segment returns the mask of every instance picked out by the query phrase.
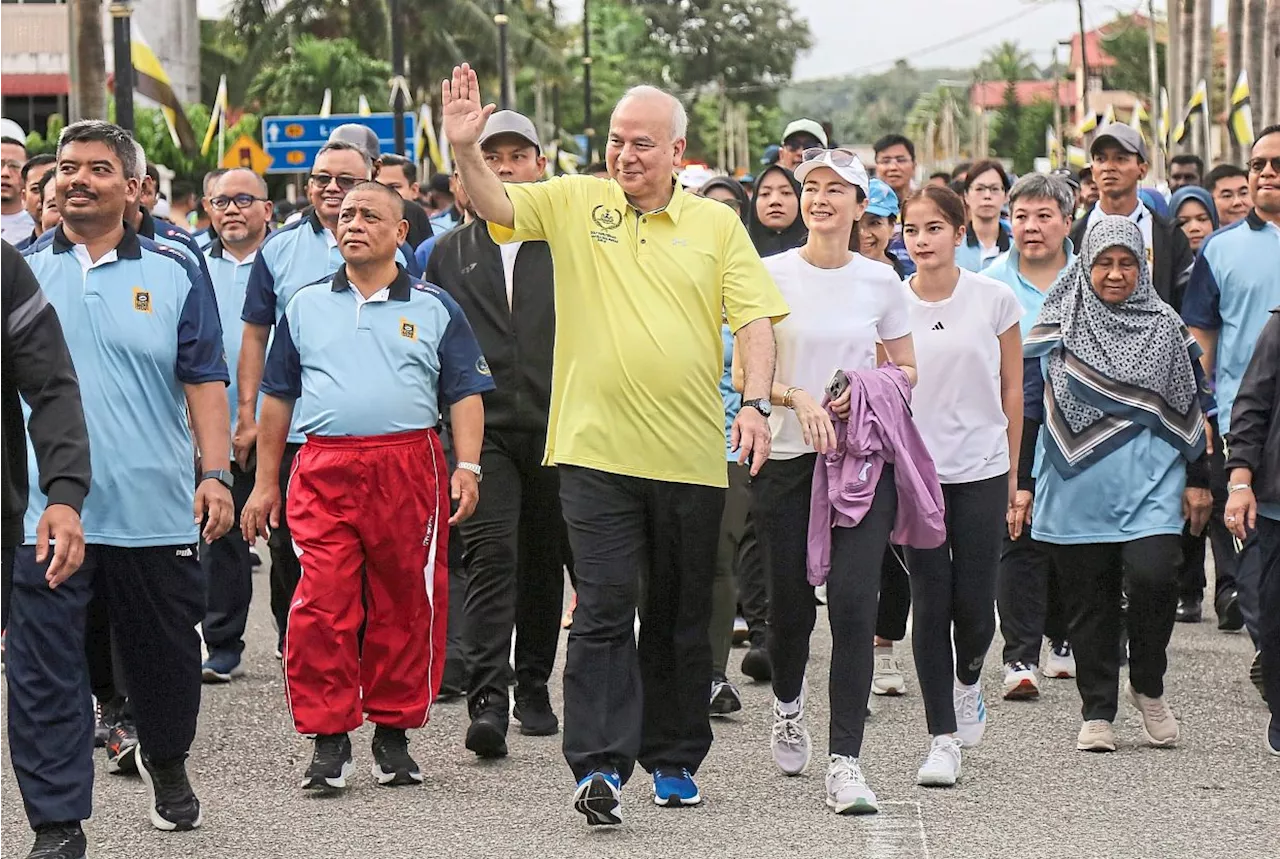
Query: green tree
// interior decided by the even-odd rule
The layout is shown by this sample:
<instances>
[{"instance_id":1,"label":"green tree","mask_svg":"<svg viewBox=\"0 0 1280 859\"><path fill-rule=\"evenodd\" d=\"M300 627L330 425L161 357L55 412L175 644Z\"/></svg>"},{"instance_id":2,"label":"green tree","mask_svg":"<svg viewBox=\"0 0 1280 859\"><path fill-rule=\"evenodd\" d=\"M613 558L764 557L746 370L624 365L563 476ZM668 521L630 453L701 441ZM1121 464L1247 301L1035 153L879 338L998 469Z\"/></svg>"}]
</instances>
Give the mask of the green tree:
<instances>
[{"instance_id":1,"label":"green tree","mask_svg":"<svg viewBox=\"0 0 1280 859\"><path fill-rule=\"evenodd\" d=\"M1018 81L1037 78L1038 74L1029 52L1021 49L1017 42L1006 40L987 51L974 73L975 77L981 80Z\"/></svg>"},{"instance_id":2,"label":"green tree","mask_svg":"<svg viewBox=\"0 0 1280 859\"><path fill-rule=\"evenodd\" d=\"M320 106L326 89L332 92L332 109L334 113L356 111L360 95L372 96L384 90L391 73L390 64L366 55L355 42L347 39L322 40L306 34L301 37L275 62L262 69L253 79L248 91L248 99L261 106L264 111L283 114L315 112Z\"/></svg>"},{"instance_id":3,"label":"green tree","mask_svg":"<svg viewBox=\"0 0 1280 859\"><path fill-rule=\"evenodd\" d=\"M1015 82L1010 81L1006 83L1001 107L997 111L992 123L991 146L997 155L1011 158L1018 146L1021 121L1025 111L1018 101Z\"/></svg>"},{"instance_id":4,"label":"green tree","mask_svg":"<svg viewBox=\"0 0 1280 859\"><path fill-rule=\"evenodd\" d=\"M1149 40L1146 26L1136 23L1132 18L1125 16L1112 23L1102 41L1103 48L1115 61L1115 65L1103 70L1104 84L1107 89L1131 91L1143 98L1148 104L1152 104L1149 64ZM1166 45L1162 42L1157 42L1158 69L1166 68Z\"/></svg>"},{"instance_id":5,"label":"green tree","mask_svg":"<svg viewBox=\"0 0 1280 859\"><path fill-rule=\"evenodd\" d=\"M1039 99L1022 109L1017 129L1017 140L1011 153L1015 172L1021 174L1033 171L1036 157L1047 157L1046 144L1046 129L1053 124L1054 110L1052 102L1046 99Z\"/></svg>"}]
</instances>

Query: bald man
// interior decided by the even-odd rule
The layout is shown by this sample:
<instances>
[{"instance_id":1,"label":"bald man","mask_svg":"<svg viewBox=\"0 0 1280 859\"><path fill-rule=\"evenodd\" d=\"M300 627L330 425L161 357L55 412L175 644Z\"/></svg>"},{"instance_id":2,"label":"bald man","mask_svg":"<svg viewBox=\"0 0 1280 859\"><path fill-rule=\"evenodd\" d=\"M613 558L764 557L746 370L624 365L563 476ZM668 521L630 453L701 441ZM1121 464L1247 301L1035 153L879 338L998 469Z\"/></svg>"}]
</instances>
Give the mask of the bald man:
<instances>
[{"instance_id":1,"label":"bald man","mask_svg":"<svg viewBox=\"0 0 1280 859\"><path fill-rule=\"evenodd\" d=\"M326 791L343 789L353 767L349 733L361 725L366 714L375 725L373 775L380 785L415 784L424 778L407 750L406 729L424 727L443 672L447 610L448 526L469 518L478 500L483 419L482 393L495 387L480 348L461 309L446 293L411 276L395 262L407 230L401 197L388 187L370 181L356 184L342 201L335 234L344 262L334 274L296 291L278 324L263 378L256 485L242 516L243 537L249 542L281 521L279 471L293 414L306 439L295 460L288 489L291 535L304 571L291 603L284 657L287 696L298 733L315 735L315 751L301 786ZM436 428L442 407L449 409L457 467L449 478ZM451 498L459 506L451 518L447 515Z\"/></svg>"}]
</instances>

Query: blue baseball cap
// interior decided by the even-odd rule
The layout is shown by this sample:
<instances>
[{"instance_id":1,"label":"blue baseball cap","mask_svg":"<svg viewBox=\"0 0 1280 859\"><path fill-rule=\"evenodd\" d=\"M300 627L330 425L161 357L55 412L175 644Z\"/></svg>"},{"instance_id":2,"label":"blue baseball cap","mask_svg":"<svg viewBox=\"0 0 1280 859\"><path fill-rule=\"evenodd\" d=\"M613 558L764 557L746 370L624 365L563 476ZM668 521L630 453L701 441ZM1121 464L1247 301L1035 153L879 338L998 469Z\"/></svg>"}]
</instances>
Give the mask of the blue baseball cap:
<instances>
[{"instance_id":1,"label":"blue baseball cap","mask_svg":"<svg viewBox=\"0 0 1280 859\"><path fill-rule=\"evenodd\" d=\"M864 212L882 217L897 217L900 213L899 201L895 192L882 180L871 178L868 199L868 206Z\"/></svg>"},{"instance_id":2,"label":"blue baseball cap","mask_svg":"<svg viewBox=\"0 0 1280 859\"><path fill-rule=\"evenodd\" d=\"M774 164L779 160L780 146L776 144L771 144L765 148L760 164L763 166L768 166Z\"/></svg>"}]
</instances>

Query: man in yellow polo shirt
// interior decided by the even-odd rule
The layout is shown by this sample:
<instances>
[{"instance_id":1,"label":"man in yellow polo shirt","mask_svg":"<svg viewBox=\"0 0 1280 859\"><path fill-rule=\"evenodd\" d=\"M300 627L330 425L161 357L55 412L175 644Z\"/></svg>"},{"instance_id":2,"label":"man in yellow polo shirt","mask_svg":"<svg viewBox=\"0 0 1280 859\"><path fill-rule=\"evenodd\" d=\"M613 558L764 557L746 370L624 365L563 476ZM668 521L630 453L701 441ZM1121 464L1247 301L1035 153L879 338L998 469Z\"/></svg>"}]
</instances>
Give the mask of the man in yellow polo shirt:
<instances>
[{"instance_id":1,"label":"man in yellow polo shirt","mask_svg":"<svg viewBox=\"0 0 1280 859\"><path fill-rule=\"evenodd\" d=\"M755 252L741 222L729 207L685 193L673 180L684 151L687 119L679 100L653 87L635 87L615 106L607 146L608 180L575 175L527 185L502 184L486 166L477 141L494 106L482 104L474 72L464 64L443 85L444 123L464 187L496 242L546 240L554 259L557 320L546 463L561 467L560 492L577 574L577 603L564 673L564 753L577 781L573 805L592 824L620 824L620 790L637 761L654 776L654 802L669 807L701 802L694 775L712 744L707 705L712 667L707 625L724 493L721 319L725 316L742 344L746 374L743 407L733 427L742 460L762 465L771 447L767 420L774 365L773 322L786 316L787 307ZM646 583L638 648L632 630L641 579Z\"/></svg>"}]
</instances>

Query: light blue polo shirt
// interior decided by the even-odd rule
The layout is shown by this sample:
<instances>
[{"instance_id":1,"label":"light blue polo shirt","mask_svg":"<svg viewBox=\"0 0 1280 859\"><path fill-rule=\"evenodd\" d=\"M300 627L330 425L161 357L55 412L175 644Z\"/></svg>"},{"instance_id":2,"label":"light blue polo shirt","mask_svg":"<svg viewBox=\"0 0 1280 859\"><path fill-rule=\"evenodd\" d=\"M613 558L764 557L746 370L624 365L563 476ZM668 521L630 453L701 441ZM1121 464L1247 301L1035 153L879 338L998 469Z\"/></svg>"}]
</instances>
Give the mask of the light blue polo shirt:
<instances>
[{"instance_id":1,"label":"light blue polo shirt","mask_svg":"<svg viewBox=\"0 0 1280 859\"><path fill-rule=\"evenodd\" d=\"M333 233L325 228L313 210L308 217L299 219L272 233L263 244L251 269L241 316L242 321L257 325L276 326L293 296L301 287L330 277L344 262ZM397 252L397 262L406 267L411 275L419 274L413 251L405 243ZM298 414L296 410L288 438L289 443L303 443L306 435L298 428Z\"/></svg>"},{"instance_id":2,"label":"light blue polo shirt","mask_svg":"<svg viewBox=\"0 0 1280 859\"><path fill-rule=\"evenodd\" d=\"M495 386L479 345L461 307L445 292L408 275L401 267L395 282L366 300L347 280L345 265L334 274L295 293L278 324L265 369L262 391L269 396L295 401L294 421L304 435L333 436L375 436L430 428L439 425L441 409L471 395L492 390Z\"/></svg>"},{"instance_id":3,"label":"light blue polo shirt","mask_svg":"<svg viewBox=\"0 0 1280 859\"><path fill-rule=\"evenodd\" d=\"M986 269L1002 254L1009 251L1012 247L1011 232L1002 221L998 225L998 233L996 246L991 252L983 249L970 223L964 239L956 250L955 259L957 266L968 271L986 273Z\"/></svg>"},{"instance_id":4,"label":"light blue polo shirt","mask_svg":"<svg viewBox=\"0 0 1280 859\"><path fill-rule=\"evenodd\" d=\"M1196 259L1182 304L1183 320L1191 327L1218 332L1217 352L1213 363L1219 428L1223 436L1228 432L1232 407L1258 338L1269 316L1269 311L1280 303L1280 228L1264 221L1252 210L1245 219L1211 234L1204 242Z\"/></svg>"},{"instance_id":5,"label":"light blue polo shirt","mask_svg":"<svg viewBox=\"0 0 1280 859\"><path fill-rule=\"evenodd\" d=\"M141 221L137 232L140 237L151 239L158 244L172 248L178 251L197 267L207 280L211 278L204 259L203 250L187 232L169 222L154 217L144 206L140 211Z\"/></svg>"},{"instance_id":6,"label":"light blue polo shirt","mask_svg":"<svg viewBox=\"0 0 1280 859\"><path fill-rule=\"evenodd\" d=\"M185 545L197 542L198 532L192 513L194 490L194 448L188 424L184 384L229 381L216 302L211 284L181 253L137 235L129 226L118 247L91 265L83 246L71 245L61 227L41 238L24 255L57 313L77 372L91 450L92 483L81 514L86 543L125 547ZM33 481L24 524L26 543L34 543L36 528L47 501ZM29 446L29 469L37 474L34 447Z\"/></svg>"},{"instance_id":7,"label":"light blue polo shirt","mask_svg":"<svg viewBox=\"0 0 1280 859\"><path fill-rule=\"evenodd\" d=\"M215 239L209 246L205 259L210 275L217 302L230 380L227 393L233 427L238 407L237 369L244 327L240 317L244 305L248 281L252 266L257 256L257 251L250 253L244 260L238 261L225 251L220 241Z\"/></svg>"},{"instance_id":8,"label":"light blue polo shirt","mask_svg":"<svg viewBox=\"0 0 1280 859\"><path fill-rule=\"evenodd\" d=\"M728 462L737 462L738 456L731 443L731 428L741 408L742 396L732 385L732 359L734 347L734 336L728 324L722 324L722 332L724 369L719 385L724 405L725 417L726 457Z\"/></svg>"},{"instance_id":9,"label":"light blue polo shirt","mask_svg":"<svg viewBox=\"0 0 1280 859\"><path fill-rule=\"evenodd\" d=\"M1020 256L1015 244L981 273L986 276L1000 281L1011 287L1025 311L1019 322L1023 340L1035 324L1048 292L1042 292L1033 284L1022 276L1019 269ZM1069 238L1063 241L1066 254L1066 267L1070 266L1074 259L1074 248Z\"/></svg>"}]
</instances>

